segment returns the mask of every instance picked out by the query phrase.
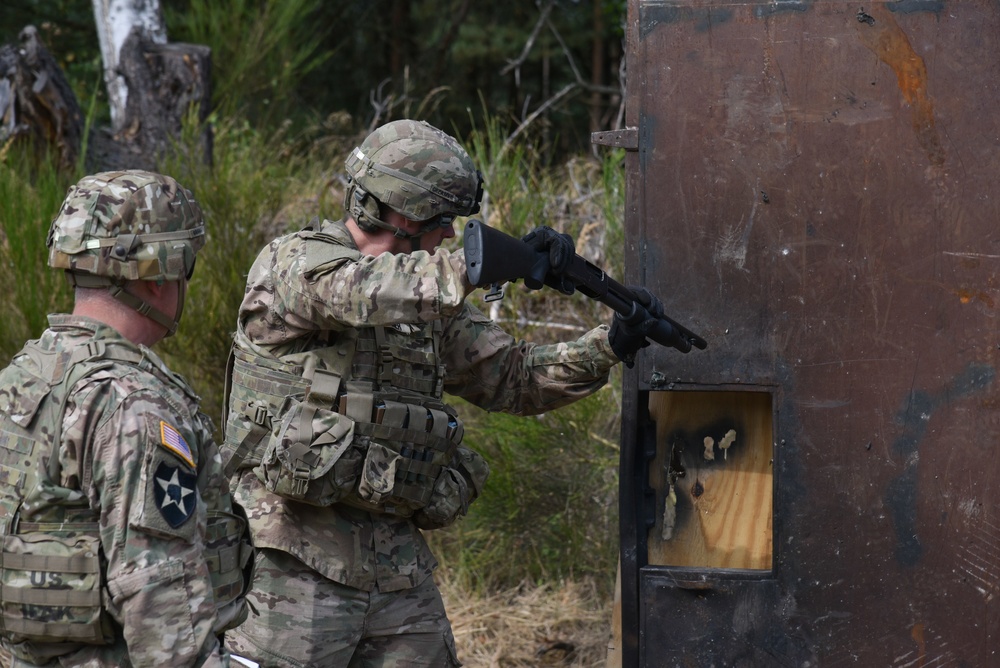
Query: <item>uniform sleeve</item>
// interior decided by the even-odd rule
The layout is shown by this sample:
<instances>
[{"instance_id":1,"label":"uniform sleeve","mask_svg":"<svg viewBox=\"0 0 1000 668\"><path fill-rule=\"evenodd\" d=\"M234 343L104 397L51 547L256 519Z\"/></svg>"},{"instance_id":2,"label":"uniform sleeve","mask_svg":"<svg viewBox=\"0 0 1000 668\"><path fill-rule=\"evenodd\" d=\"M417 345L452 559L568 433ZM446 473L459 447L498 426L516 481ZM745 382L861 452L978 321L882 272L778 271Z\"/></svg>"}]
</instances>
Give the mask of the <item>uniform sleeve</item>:
<instances>
[{"instance_id":1,"label":"uniform sleeve","mask_svg":"<svg viewBox=\"0 0 1000 668\"><path fill-rule=\"evenodd\" d=\"M426 322L457 314L472 287L468 282L463 251L436 250L433 254L422 250L407 254L384 253L377 256L344 258L341 247L316 240L305 240L293 235L276 241L258 257L248 276L247 291L241 308L240 321L252 341L265 344L278 344L316 330L338 331L363 326ZM339 251L340 257L329 257Z\"/></svg>"},{"instance_id":2,"label":"uniform sleeve","mask_svg":"<svg viewBox=\"0 0 1000 668\"><path fill-rule=\"evenodd\" d=\"M90 504L100 508L101 541L107 560L107 586L111 596L109 610L122 627L131 662L137 666L228 666L228 658L214 633L216 610L208 568L204 558L206 510L199 488L199 435L156 393L132 388L114 389L114 381L96 385L67 416L69 436L79 436L69 449L82 464L91 466Z\"/></svg>"},{"instance_id":3,"label":"uniform sleeve","mask_svg":"<svg viewBox=\"0 0 1000 668\"><path fill-rule=\"evenodd\" d=\"M610 370L618 361L607 342L608 327L602 324L574 341L545 345L515 340L473 306L467 304L459 316L451 320L445 331L442 346L447 373L445 390L487 410L508 412L519 415L539 414L583 398L598 390L607 382Z\"/></svg>"}]
</instances>

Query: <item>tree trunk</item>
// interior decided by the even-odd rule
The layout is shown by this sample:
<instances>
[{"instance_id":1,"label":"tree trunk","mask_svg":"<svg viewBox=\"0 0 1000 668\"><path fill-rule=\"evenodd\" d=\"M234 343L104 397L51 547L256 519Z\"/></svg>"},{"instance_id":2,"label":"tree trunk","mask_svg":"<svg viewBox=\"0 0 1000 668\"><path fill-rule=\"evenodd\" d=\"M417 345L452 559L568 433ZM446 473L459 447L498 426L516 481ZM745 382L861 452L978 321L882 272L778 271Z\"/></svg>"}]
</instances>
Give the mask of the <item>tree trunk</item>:
<instances>
[{"instance_id":1,"label":"tree trunk","mask_svg":"<svg viewBox=\"0 0 1000 668\"><path fill-rule=\"evenodd\" d=\"M159 0L93 0L95 18L100 42L111 113L111 137L102 132L97 133L94 164L103 169L131 167L153 169L180 135L184 118L193 109L199 122L203 124L201 148L205 161L211 161L211 130L205 123L210 109L210 50L207 46L188 44L168 44Z\"/></svg>"},{"instance_id":2,"label":"tree trunk","mask_svg":"<svg viewBox=\"0 0 1000 668\"><path fill-rule=\"evenodd\" d=\"M54 146L61 169L69 169L75 165L80 151L84 125L81 110L70 86L58 64L38 37L37 30L32 26L27 26L19 33L19 45L0 45L0 143L4 148L11 142L21 138L30 138L40 152Z\"/></svg>"},{"instance_id":3,"label":"tree trunk","mask_svg":"<svg viewBox=\"0 0 1000 668\"><path fill-rule=\"evenodd\" d=\"M194 113L202 128L201 149L205 161L211 161L211 133L206 123L210 108L211 86L211 50L208 46L181 43L161 44L149 40L137 26L123 45L120 54L119 71L129 93L122 126L115 135L115 140L133 147L151 169L159 159L173 147L173 142L180 136L184 119L190 113Z\"/></svg>"},{"instance_id":4,"label":"tree trunk","mask_svg":"<svg viewBox=\"0 0 1000 668\"><path fill-rule=\"evenodd\" d=\"M109 98L113 133L117 134L125 127L127 103L129 89L120 71L122 49L134 28L138 28L145 38L156 44L166 44L167 34L161 11L159 0L92 0L104 68L104 76Z\"/></svg>"},{"instance_id":5,"label":"tree trunk","mask_svg":"<svg viewBox=\"0 0 1000 668\"><path fill-rule=\"evenodd\" d=\"M409 59L412 28L410 18L410 5L409 0L393 0L391 11L391 23L392 30L389 36L390 64L389 62L390 73L396 86L402 86L404 68Z\"/></svg>"}]
</instances>

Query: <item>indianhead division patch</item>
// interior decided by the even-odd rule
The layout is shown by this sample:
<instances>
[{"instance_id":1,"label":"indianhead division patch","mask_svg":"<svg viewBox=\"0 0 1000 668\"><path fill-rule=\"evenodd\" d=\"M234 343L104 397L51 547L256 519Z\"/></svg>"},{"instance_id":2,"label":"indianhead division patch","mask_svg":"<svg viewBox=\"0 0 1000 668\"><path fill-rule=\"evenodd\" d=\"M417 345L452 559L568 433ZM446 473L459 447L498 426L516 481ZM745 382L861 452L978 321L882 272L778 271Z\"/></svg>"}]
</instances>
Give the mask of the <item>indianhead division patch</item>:
<instances>
[{"instance_id":1,"label":"indianhead division patch","mask_svg":"<svg viewBox=\"0 0 1000 668\"><path fill-rule=\"evenodd\" d=\"M192 453L188 444L178 430L168 423L160 420L160 443L187 463L193 468L195 468L195 464Z\"/></svg>"},{"instance_id":2,"label":"indianhead division patch","mask_svg":"<svg viewBox=\"0 0 1000 668\"><path fill-rule=\"evenodd\" d=\"M154 498L157 508L164 519L172 528L176 529L185 523L194 514L197 498L197 478L195 474L185 470L181 467L172 466L165 461L161 461L154 474L153 487Z\"/></svg>"}]
</instances>

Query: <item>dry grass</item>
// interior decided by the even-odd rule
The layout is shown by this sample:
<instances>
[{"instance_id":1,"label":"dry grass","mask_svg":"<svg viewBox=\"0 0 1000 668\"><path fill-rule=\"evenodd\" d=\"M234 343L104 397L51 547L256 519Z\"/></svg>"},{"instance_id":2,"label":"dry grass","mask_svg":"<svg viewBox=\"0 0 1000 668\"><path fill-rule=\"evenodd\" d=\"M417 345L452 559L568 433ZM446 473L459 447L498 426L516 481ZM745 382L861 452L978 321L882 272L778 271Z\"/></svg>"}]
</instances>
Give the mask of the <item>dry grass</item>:
<instances>
[{"instance_id":1,"label":"dry grass","mask_svg":"<svg viewBox=\"0 0 1000 668\"><path fill-rule=\"evenodd\" d=\"M599 593L599 589L591 584L571 581L535 586L523 585L512 590L486 595L470 593L439 571L440 584L452 624L459 657L466 668L499 668L541 666L555 666L596 668L605 666L611 631L612 601Z\"/></svg>"}]
</instances>

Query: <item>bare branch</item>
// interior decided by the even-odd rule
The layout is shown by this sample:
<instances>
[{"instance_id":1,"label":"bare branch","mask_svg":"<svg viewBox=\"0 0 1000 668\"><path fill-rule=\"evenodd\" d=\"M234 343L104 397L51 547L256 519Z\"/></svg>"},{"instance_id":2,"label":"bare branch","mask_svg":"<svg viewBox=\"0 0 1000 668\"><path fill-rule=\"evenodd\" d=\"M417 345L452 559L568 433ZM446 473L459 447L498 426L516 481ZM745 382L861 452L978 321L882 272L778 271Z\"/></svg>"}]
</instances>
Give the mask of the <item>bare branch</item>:
<instances>
[{"instance_id":1,"label":"bare branch","mask_svg":"<svg viewBox=\"0 0 1000 668\"><path fill-rule=\"evenodd\" d=\"M368 132L370 133L381 124L382 117L388 113L392 108L394 104L394 97L391 93L386 97L384 93L384 87L391 82L391 78L385 78L379 84L376 89L371 90L369 94L369 100L374 110L374 115L369 125Z\"/></svg>"},{"instance_id":2,"label":"bare branch","mask_svg":"<svg viewBox=\"0 0 1000 668\"><path fill-rule=\"evenodd\" d=\"M557 0L548 0L542 8L540 15L521 53L518 58L512 61L508 61L508 65L501 70L501 75L504 75L515 69L515 76L519 79L519 71L520 67L524 62L531 51L538 36L542 28L548 21L548 17Z\"/></svg>"},{"instance_id":3,"label":"bare branch","mask_svg":"<svg viewBox=\"0 0 1000 668\"><path fill-rule=\"evenodd\" d=\"M577 66L570 50L561 36L560 32L555 27L550 20L546 19L546 24L562 49L562 50L578 84L586 91L610 94L618 93L620 89L610 86L602 86L596 85L584 79Z\"/></svg>"},{"instance_id":4,"label":"bare branch","mask_svg":"<svg viewBox=\"0 0 1000 668\"><path fill-rule=\"evenodd\" d=\"M570 83L553 96L547 100L523 121L519 125L507 139L505 143L505 148L539 116L566 96L571 92L579 87L579 83Z\"/></svg>"}]
</instances>

